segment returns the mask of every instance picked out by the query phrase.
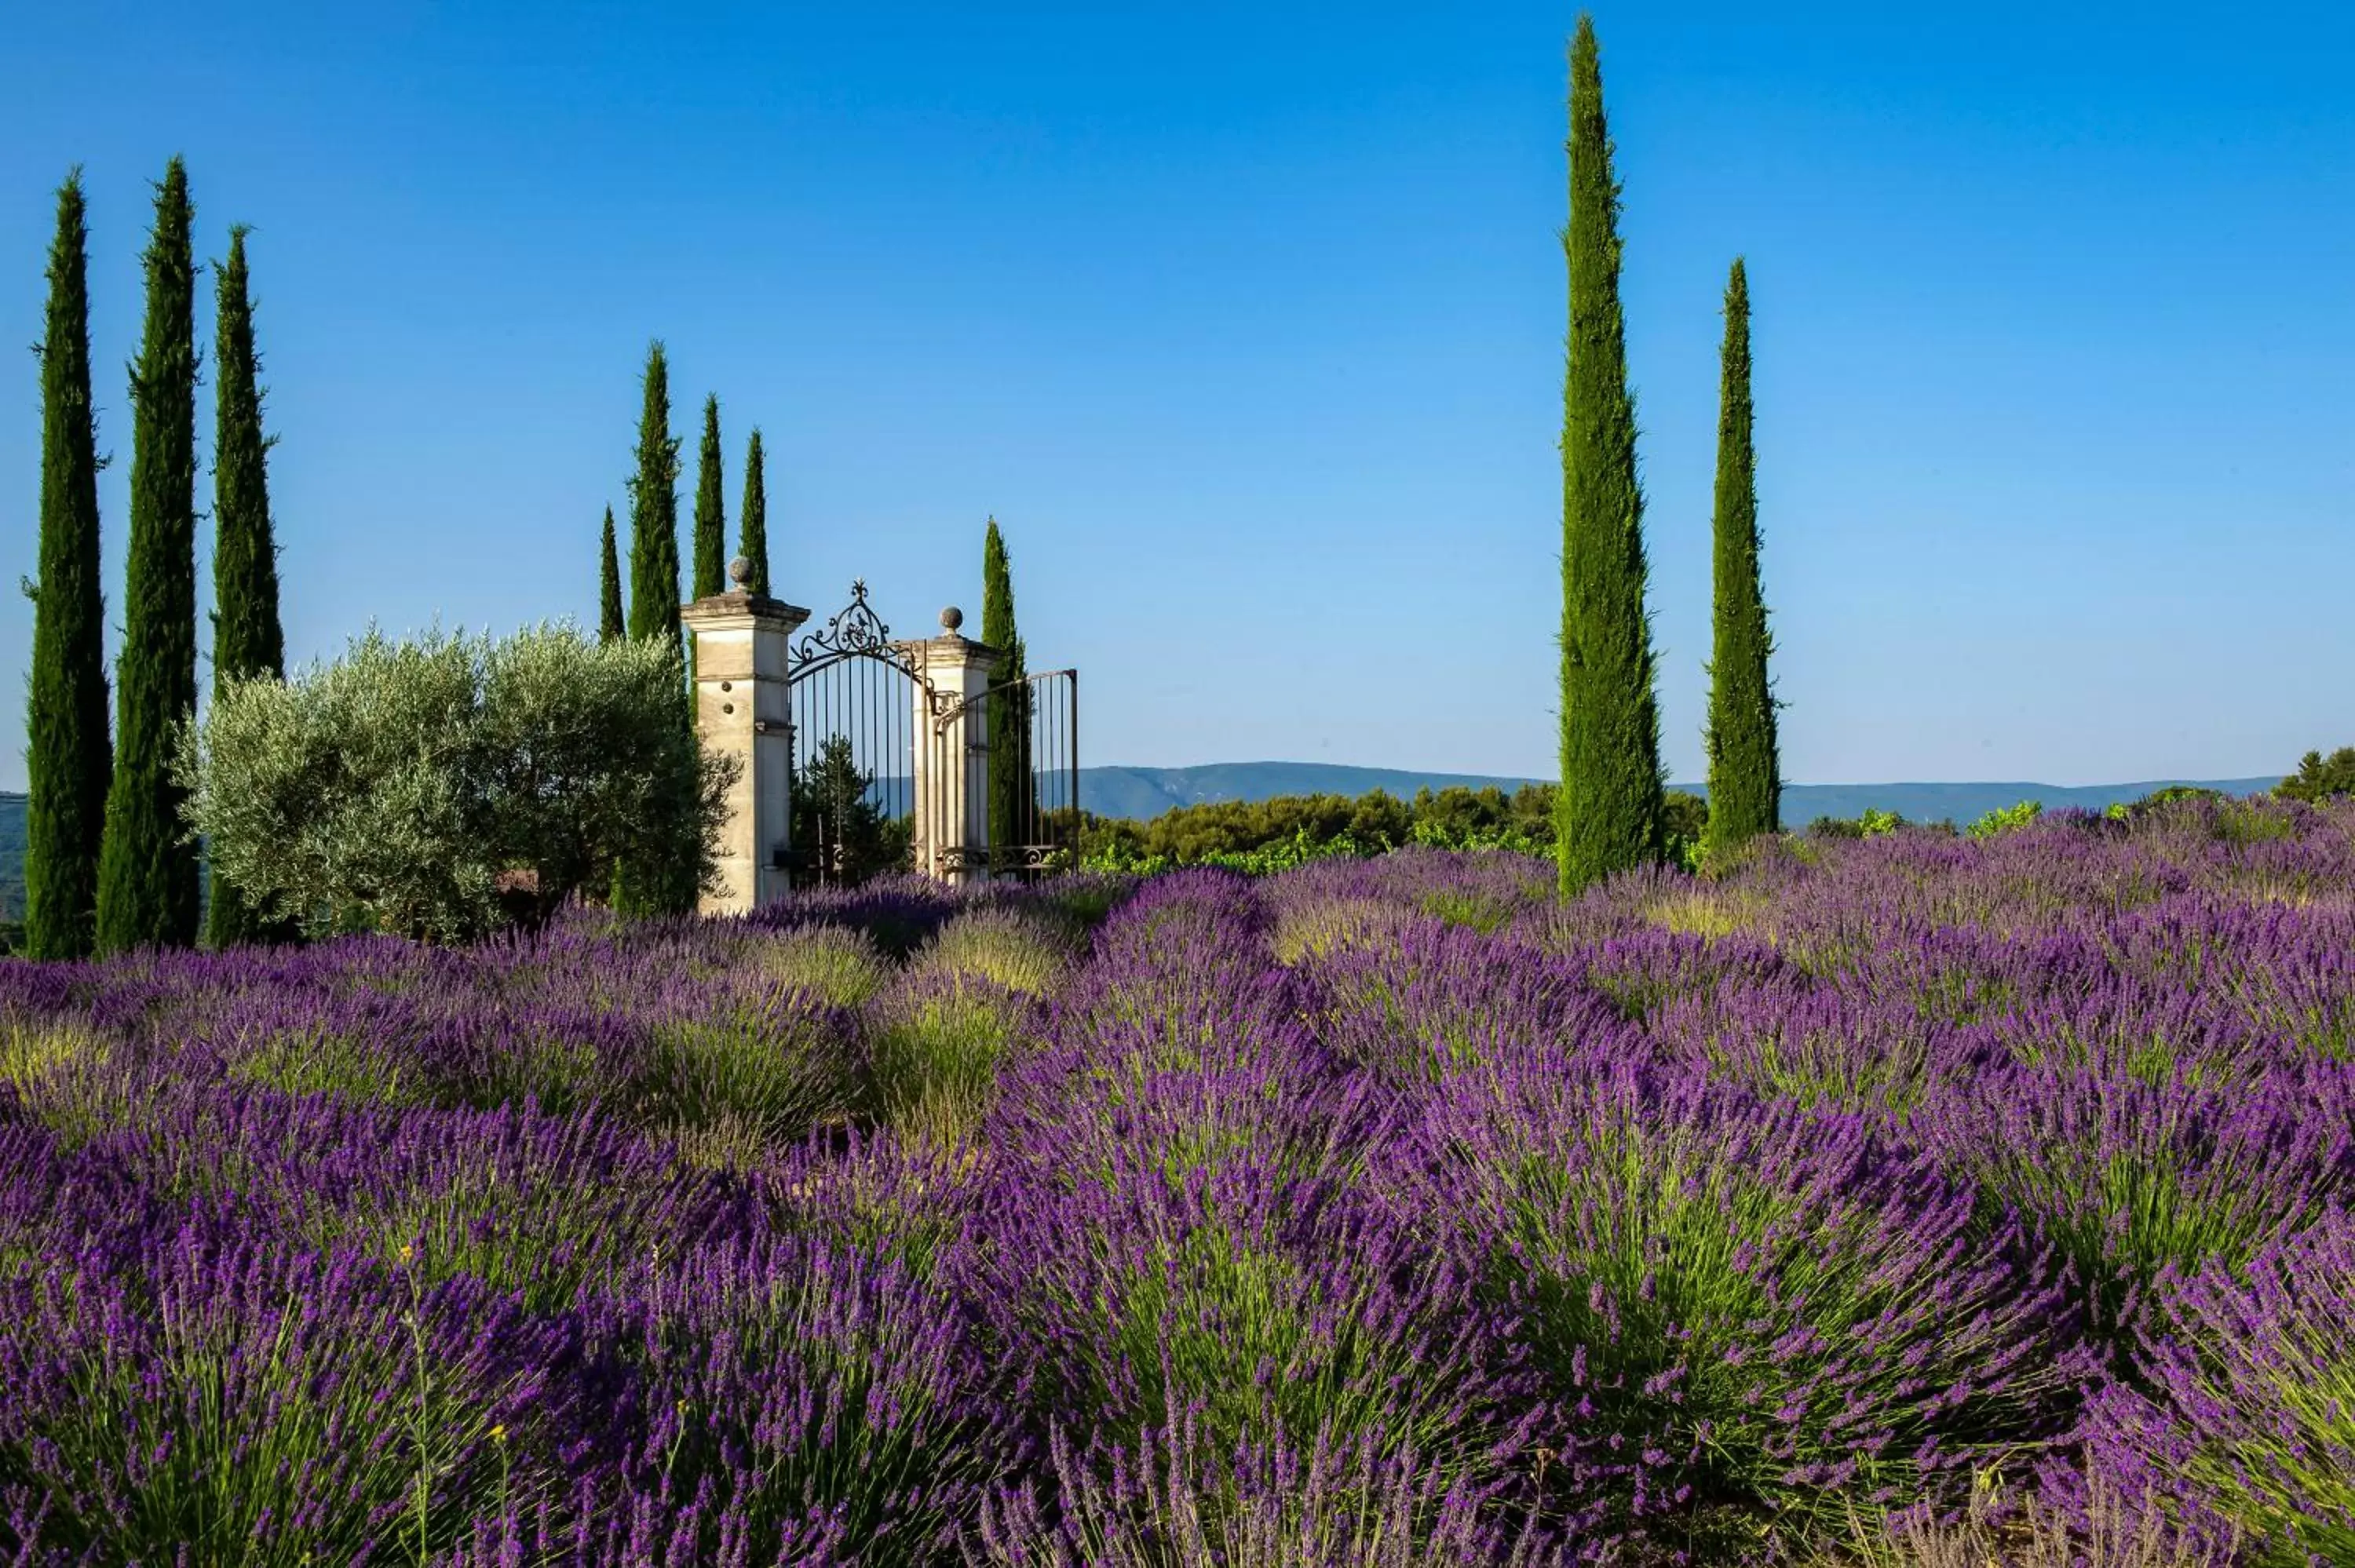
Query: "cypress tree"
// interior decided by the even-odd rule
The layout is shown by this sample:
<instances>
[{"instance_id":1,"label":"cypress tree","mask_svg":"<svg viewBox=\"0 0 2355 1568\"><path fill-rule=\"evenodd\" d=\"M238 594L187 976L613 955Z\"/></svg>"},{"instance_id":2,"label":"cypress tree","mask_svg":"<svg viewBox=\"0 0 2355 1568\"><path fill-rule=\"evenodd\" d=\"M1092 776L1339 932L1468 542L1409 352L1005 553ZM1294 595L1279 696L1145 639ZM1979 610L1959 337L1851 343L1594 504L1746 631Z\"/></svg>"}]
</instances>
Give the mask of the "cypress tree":
<instances>
[{"instance_id":1,"label":"cypress tree","mask_svg":"<svg viewBox=\"0 0 2355 1568\"><path fill-rule=\"evenodd\" d=\"M1569 163L1571 216L1564 238L1569 283L1569 321L1562 454L1564 484L1561 693L1561 785L1557 799L1558 875L1563 894L1657 856L1664 843L1664 800L1649 628L1645 605L1646 567L1633 397L1627 386L1623 315L1618 287L1623 246L1617 231L1619 196L1603 102L1598 48L1590 16L1581 16L1571 54Z\"/></svg>"},{"instance_id":2,"label":"cypress tree","mask_svg":"<svg viewBox=\"0 0 2355 1568\"><path fill-rule=\"evenodd\" d=\"M1761 586L1753 450L1748 291L1744 262L1734 260L1726 293L1721 411L1713 515L1714 630L1707 738L1710 808L1706 843L1712 856L1778 829L1780 787L1775 707L1767 670L1772 645Z\"/></svg>"},{"instance_id":3,"label":"cypress tree","mask_svg":"<svg viewBox=\"0 0 2355 1568\"><path fill-rule=\"evenodd\" d=\"M147 313L140 357L131 373L134 423L124 635L117 678L118 724L97 900L97 947L102 952L193 943L198 932L200 899L197 851L183 840L182 791L169 765L176 729L193 715L196 704L195 397L198 363L193 334L195 269L191 249L192 214L184 164L175 156L156 191L155 228L145 257Z\"/></svg>"},{"instance_id":4,"label":"cypress tree","mask_svg":"<svg viewBox=\"0 0 2355 1568\"><path fill-rule=\"evenodd\" d=\"M662 343L651 343L643 380L643 407L632 493L632 528L628 634L633 641L665 640L680 660L679 725L692 728L692 711L685 688L685 669L679 617L679 562L676 483L679 471L678 440L668 433L667 364ZM696 892L690 870L677 866L625 863L615 867L613 897L615 908L628 914L676 913L693 908Z\"/></svg>"},{"instance_id":5,"label":"cypress tree","mask_svg":"<svg viewBox=\"0 0 2355 1568\"><path fill-rule=\"evenodd\" d=\"M698 599L724 592L726 556L719 408L716 395L707 395L699 454L698 482L694 516L694 544L692 562L692 597Z\"/></svg>"},{"instance_id":6,"label":"cypress tree","mask_svg":"<svg viewBox=\"0 0 2355 1568\"><path fill-rule=\"evenodd\" d=\"M104 652L94 408L91 379L85 204L78 169L58 189L57 227L48 270L49 291L39 359L43 424L34 639L27 717L28 779L25 872L27 956L46 960L83 957L92 949L103 826L112 767Z\"/></svg>"},{"instance_id":7,"label":"cypress tree","mask_svg":"<svg viewBox=\"0 0 2355 1568\"><path fill-rule=\"evenodd\" d=\"M611 642L621 639L626 634L613 515L610 504L604 511L602 537L600 573L600 639L602 642Z\"/></svg>"},{"instance_id":8,"label":"cypress tree","mask_svg":"<svg viewBox=\"0 0 2355 1568\"><path fill-rule=\"evenodd\" d=\"M634 476L630 482L632 521L628 634L634 641L666 636L676 643L679 635L679 564L676 485L679 469L678 440L669 435L666 358L662 343L650 344L643 382L643 404Z\"/></svg>"},{"instance_id":9,"label":"cypress tree","mask_svg":"<svg viewBox=\"0 0 2355 1568\"><path fill-rule=\"evenodd\" d=\"M766 509L763 450L762 433L756 426L750 433L747 451L743 498L740 519L740 553L751 566L745 588L751 592L764 597L772 594L766 532Z\"/></svg>"},{"instance_id":10,"label":"cypress tree","mask_svg":"<svg viewBox=\"0 0 2355 1568\"><path fill-rule=\"evenodd\" d=\"M1000 651L1004 658L993 678L994 694L988 700L987 727L991 750L988 780L989 842L999 851L1019 844L1032 837L1032 805L1035 798L1029 744L1029 715L1023 646L1017 623L1009 560L1001 532L993 516L987 523L985 544L982 641Z\"/></svg>"},{"instance_id":11,"label":"cypress tree","mask_svg":"<svg viewBox=\"0 0 2355 1568\"><path fill-rule=\"evenodd\" d=\"M264 675L283 677L284 655L274 536L267 488L266 457L272 441L264 431L243 225L231 229L229 255L217 275L217 425L215 451L214 661L217 692L234 679ZM293 927L261 921L249 904L216 874L209 892L206 934L216 948L250 940L291 940Z\"/></svg>"}]
</instances>

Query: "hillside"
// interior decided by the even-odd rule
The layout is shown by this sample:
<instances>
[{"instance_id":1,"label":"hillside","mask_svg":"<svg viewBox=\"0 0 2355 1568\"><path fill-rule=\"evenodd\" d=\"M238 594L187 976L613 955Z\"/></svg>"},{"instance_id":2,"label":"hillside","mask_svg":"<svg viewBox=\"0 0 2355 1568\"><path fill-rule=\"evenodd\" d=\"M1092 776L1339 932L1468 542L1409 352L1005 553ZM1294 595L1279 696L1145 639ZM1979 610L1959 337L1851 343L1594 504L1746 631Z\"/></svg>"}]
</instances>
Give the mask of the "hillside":
<instances>
[{"instance_id":1,"label":"hillside","mask_svg":"<svg viewBox=\"0 0 2355 1568\"><path fill-rule=\"evenodd\" d=\"M1510 792L1531 779L1288 762L1249 762L1179 768L1102 767L1081 769L1082 800L1088 810L1104 816L1145 820L1177 806L1231 800L1254 801L1284 795L1327 793L1355 796L1380 788L1404 798L1423 788L1495 786ZM1868 808L1894 810L1911 820L1969 821L1989 810L2033 799L2048 809L2076 807L2092 810L2136 799L2167 784L2195 783L2237 794L2270 789L2279 776L2221 780L2163 779L2094 786L2064 787L2026 781L1918 782L1786 785L1782 815L1787 826L1801 827L1819 817L1855 817ZM1706 796L1703 784L1679 784L1674 787Z\"/></svg>"}]
</instances>

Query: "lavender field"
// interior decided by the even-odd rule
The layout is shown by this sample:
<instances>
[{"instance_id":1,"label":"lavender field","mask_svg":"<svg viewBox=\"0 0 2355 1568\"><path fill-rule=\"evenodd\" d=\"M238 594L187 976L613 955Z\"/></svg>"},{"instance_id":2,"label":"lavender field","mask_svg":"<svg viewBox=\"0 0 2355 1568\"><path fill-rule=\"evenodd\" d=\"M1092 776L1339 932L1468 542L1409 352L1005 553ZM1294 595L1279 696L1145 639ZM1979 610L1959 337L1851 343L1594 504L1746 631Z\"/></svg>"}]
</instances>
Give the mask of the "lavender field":
<instances>
[{"instance_id":1,"label":"lavender field","mask_svg":"<svg viewBox=\"0 0 2355 1568\"><path fill-rule=\"evenodd\" d=\"M1057 1563L1288 1565L1797 1561L1902 1563L2355 1563L2355 807L2187 801L2126 821L2063 814L1980 842L1930 833L1771 843L1730 875L1643 874L1561 906L1541 862L1422 851L1259 880L1197 872L958 895L909 883L805 897L749 923L570 924L469 951L360 938L311 948L0 969L0 1539L22 1563Z\"/></svg>"}]
</instances>

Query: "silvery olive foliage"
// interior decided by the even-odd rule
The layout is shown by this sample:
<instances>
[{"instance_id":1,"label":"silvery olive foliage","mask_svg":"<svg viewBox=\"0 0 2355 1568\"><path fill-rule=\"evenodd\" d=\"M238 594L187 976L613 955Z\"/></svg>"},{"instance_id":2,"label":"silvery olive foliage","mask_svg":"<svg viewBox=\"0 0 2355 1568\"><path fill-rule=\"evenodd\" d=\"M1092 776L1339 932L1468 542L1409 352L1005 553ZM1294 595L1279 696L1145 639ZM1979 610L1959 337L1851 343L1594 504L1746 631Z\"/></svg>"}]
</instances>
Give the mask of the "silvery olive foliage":
<instances>
[{"instance_id":1,"label":"silvery olive foliage","mask_svg":"<svg viewBox=\"0 0 2355 1568\"><path fill-rule=\"evenodd\" d=\"M181 738L176 765L188 793L187 831L206 842L211 865L272 915L293 916L314 933L357 925L440 941L465 939L514 921L535 924L580 889L603 887L618 857L693 865L699 883L713 875L712 850L736 764L703 753L687 719L678 652L663 641L601 643L559 622L528 628L506 638L431 632L398 642L370 630L333 662L320 662L283 682L267 677L231 682Z\"/></svg>"}]
</instances>

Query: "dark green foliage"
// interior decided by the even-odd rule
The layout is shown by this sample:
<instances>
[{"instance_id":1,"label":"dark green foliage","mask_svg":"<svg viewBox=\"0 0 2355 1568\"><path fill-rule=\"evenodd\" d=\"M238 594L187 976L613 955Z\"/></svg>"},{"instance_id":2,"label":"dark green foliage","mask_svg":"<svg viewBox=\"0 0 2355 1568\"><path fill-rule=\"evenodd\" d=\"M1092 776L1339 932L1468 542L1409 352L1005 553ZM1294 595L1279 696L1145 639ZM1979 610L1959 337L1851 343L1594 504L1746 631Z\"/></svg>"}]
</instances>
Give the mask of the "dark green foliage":
<instances>
[{"instance_id":1,"label":"dark green foliage","mask_svg":"<svg viewBox=\"0 0 2355 1568\"><path fill-rule=\"evenodd\" d=\"M1297 842L1324 847L1347 840L1365 853L1414 844L1457 850L1501 849L1540 855L1552 853L1557 788L1540 782L1507 792L1496 787L1422 789L1408 801L1380 789L1355 797L1329 793L1285 796L1253 802L1224 801L1176 808L1146 821L1091 817L1084 825L1088 856L1125 862L1156 860L1186 865ZM1700 797L1678 789L1666 794L1665 807L1674 846L1700 842L1710 810Z\"/></svg>"},{"instance_id":2,"label":"dark green foliage","mask_svg":"<svg viewBox=\"0 0 2355 1568\"><path fill-rule=\"evenodd\" d=\"M123 642L118 673L118 726L97 898L97 946L101 952L192 944L197 936L200 892L197 853L182 836L183 790L170 768L176 732L196 707L195 397L198 363L193 334L195 270L191 249L192 211L184 164L175 157L156 192L155 228L145 257L147 313L141 355L132 373L134 430Z\"/></svg>"},{"instance_id":3,"label":"dark green foliage","mask_svg":"<svg viewBox=\"0 0 2355 1568\"><path fill-rule=\"evenodd\" d=\"M667 365L662 343L650 344L643 383L643 407L632 493L632 538L628 631L634 641L665 636L677 644L679 637L679 566L676 484L679 471L678 440L668 433Z\"/></svg>"},{"instance_id":4,"label":"dark green foliage","mask_svg":"<svg viewBox=\"0 0 2355 1568\"><path fill-rule=\"evenodd\" d=\"M1572 54L1569 148L1571 217L1563 238L1569 279L1569 334L1561 452L1564 479L1561 699L1561 785L1556 838L1560 885L1564 894L1660 855L1664 849L1657 712L1645 591L1646 567L1636 453L1636 411L1627 382L1619 278L1623 246L1615 226L1620 204L1603 101L1598 51L1591 17L1581 16Z\"/></svg>"},{"instance_id":5,"label":"dark green foliage","mask_svg":"<svg viewBox=\"0 0 2355 1568\"><path fill-rule=\"evenodd\" d=\"M818 881L856 884L887 870L902 869L907 857L906 825L887 821L873 797L873 777L858 768L850 740L837 734L822 743L810 767L797 771L793 780L791 838Z\"/></svg>"},{"instance_id":6,"label":"dark green foliage","mask_svg":"<svg viewBox=\"0 0 2355 1568\"><path fill-rule=\"evenodd\" d=\"M91 375L85 206L77 169L58 192L57 228L48 263L49 295L39 357L43 422L38 555L27 721L28 793L24 814L24 950L36 959L70 959L91 952L94 939L101 844L112 766L107 705L94 418Z\"/></svg>"},{"instance_id":7,"label":"dark green foliage","mask_svg":"<svg viewBox=\"0 0 2355 1568\"><path fill-rule=\"evenodd\" d=\"M217 694L228 682L259 675L283 677L284 653L273 528L267 488L266 459L272 440L265 433L245 247L246 228L233 228L228 258L217 276L217 427L215 450L214 664ZM249 902L215 874L208 907L207 937L215 948L252 941L291 939L297 932L292 922L272 924L260 920Z\"/></svg>"},{"instance_id":8,"label":"dark green foliage","mask_svg":"<svg viewBox=\"0 0 2355 1568\"><path fill-rule=\"evenodd\" d=\"M1004 658L992 678L996 694L989 699L987 725L990 747L988 820L989 842L1001 850L1038 841L1030 729L1031 720L1024 649L1017 623L1009 561L999 527L992 517L988 522L985 539L983 642L1002 652Z\"/></svg>"},{"instance_id":9,"label":"dark green foliage","mask_svg":"<svg viewBox=\"0 0 2355 1568\"><path fill-rule=\"evenodd\" d=\"M1017 631L1010 578L1010 566L1000 530L993 516L987 521L985 540L984 577L984 599L981 640L990 646L1003 649L1010 647Z\"/></svg>"},{"instance_id":10,"label":"dark green foliage","mask_svg":"<svg viewBox=\"0 0 2355 1568\"><path fill-rule=\"evenodd\" d=\"M2274 791L2282 797L2316 803L2338 796L2355 795L2355 747L2341 747L2326 758L2318 750L2311 750L2302 758L2297 772L2286 779Z\"/></svg>"},{"instance_id":11,"label":"dark green foliage","mask_svg":"<svg viewBox=\"0 0 2355 1568\"><path fill-rule=\"evenodd\" d=\"M1418 789L1409 803L1410 827L1408 841L1446 848L1526 847L1529 853L1550 854L1554 840L1554 815L1558 790L1550 784L1525 785L1508 793L1495 785L1475 789L1460 786Z\"/></svg>"},{"instance_id":12,"label":"dark green foliage","mask_svg":"<svg viewBox=\"0 0 2355 1568\"><path fill-rule=\"evenodd\" d=\"M719 407L716 395L707 395L699 453L698 482L694 515L692 573L692 598L700 599L725 591L726 555Z\"/></svg>"},{"instance_id":13,"label":"dark green foliage","mask_svg":"<svg viewBox=\"0 0 2355 1568\"><path fill-rule=\"evenodd\" d=\"M2231 799L2224 791L2203 786L2181 784L2164 786L2126 805L2126 810L2130 812L2138 809L2146 810L2190 800L2222 801Z\"/></svg>"},{"instance_id":14,"label":"dark green foliage","mask_svg":"<svg viewBox=\"0 0 2355 1568\"><path fill-rule=\"evenodd\" d=\"M1922 827L1934 831L1951 832L1955 831L1952 822L1914 823L1899 812L1876 808L1868 808L1856 818L1818 817L1808 825L1807 833L1813 837L1853 840L1882 836L1910 828Z\"/></svg>"},{"instance_id":15,"label":"dark green foliage","mask_svg":"<svg viewBox=\"0 0 2355 1568\"><path fill-rule=\"evenodd\" d=\"M1321 844L1348 835L1370 851L1412 842L1416 810L1386 790L1376 790L1357 798L1330 794L1281 797L1256 802L1225 801L1179 807L1145 822L1103 819L1089 823L1084 842L1092 855L1117 846L1137 857L1163 857L1176 863L1197 863L1214 854L1244 853L1303 838ZM1451 790L1443 793L1468 798L1452 804L1457 822L1491 820L1471 791Z\"/></svg>"},{"instance_id":16,"label":"dark green foliage","mask_svg":"<svg viewBox=\"0 0 2355 1568\"><path fill-rule=\"evenodd\" d=\"M1711 809L1708 798L1681 789L1668 789L1663 796L1663 831L1668 860L1690 864L1705 844L1711 818Z\"/></svg>"},{"instance_id":17,"label":"dark green foliage","mask_svg":"<svg viewBox=\"0 0 2355 1568\"><path fill-rule=\"evenodd\" d=\"M628 634L632 641L665 641L679 658L679 725L692 730L692 715L685 691L685 668L679 616L679 563L676 484L679 471L678 440L669 434L666 356L661 342L650 344L644 377L642 415L632 491L632 543L629 590ZM685 912L696 904L694 881L669 864L624 860L613 878L613 904L621 912L635 915Z\"/></svg>"},{"instance_id":18,"label":"dark green foliage","mask_svg":"<svg viewBox=\"0 0 2355 1568\"><path fill-rule=\"evenodd\" d=\"M1714 641L1706 742L1711 809L1707 848L1712 854L1729 853L1755 836L1778 831L1781 786L1775 709L1768 672L1772 643L1761 584L1753 445L1748 289L1743 260L1733 261L1726 294L1721 414L1714 502Z\"/></svg>"},{"instance_id":19,"label":"dark green foliage","mask_svg":"<svg viewBox=\"0 0 2355 1568\"><path fill-rule=\"evenodd\" d=\"M620 640L626 634L614 519L609 505L603 514L601 546L599 627L601 641L609 642Z\"/></svg>"},{"instance_id":20,"label":"dark green foliage","mask_svg":"<svg viewBox=\"0 0 2355 1568\"><path fill-rule=\"evenodd\" d=\"M748 561L751 569L745 586L750 593L764 597L772 594L766 523L766 508L763 447L761 431L756 428L750 432L746 459L743 499L740 515L741 544L739 553Z\"/></svg>"}]
</instances>

